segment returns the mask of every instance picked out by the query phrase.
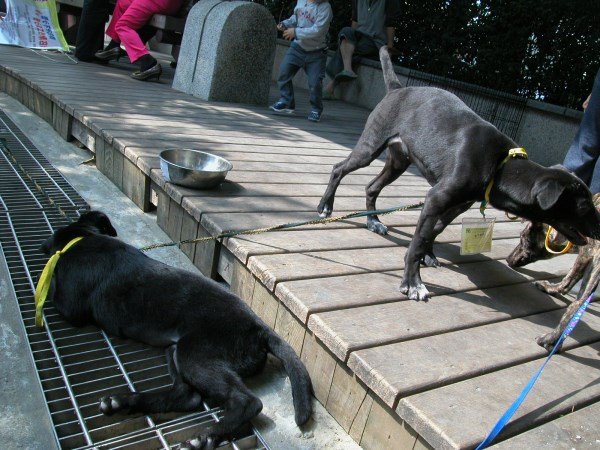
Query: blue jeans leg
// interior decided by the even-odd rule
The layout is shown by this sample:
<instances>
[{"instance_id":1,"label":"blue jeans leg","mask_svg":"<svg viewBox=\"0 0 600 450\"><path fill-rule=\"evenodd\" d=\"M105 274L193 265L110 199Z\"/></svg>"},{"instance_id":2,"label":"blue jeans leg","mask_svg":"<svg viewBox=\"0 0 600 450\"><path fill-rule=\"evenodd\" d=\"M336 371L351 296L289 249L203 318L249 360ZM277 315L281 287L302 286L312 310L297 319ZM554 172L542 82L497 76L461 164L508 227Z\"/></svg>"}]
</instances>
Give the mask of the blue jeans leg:
<instances>
[{"instance_id":1,"label":"blue jeans leg","mask_svg":"<svg viewBox=\"0 0 600 450\"><path fill-rule=\"evenodd\" d=\"M326 50L308 53L304 69L307 75L310 98L309 98L312 109L318 111L320 114L323 110L323 103L322 99L323 95L323 89L322 82L325 76L326 59L327 57Z\"/></svg>"},{"instance_id":2,"label":"blue jeans leg","mask_svg":"<svg viewBox=\"0 0 600 450\"><path fill-rule=\"evenodd\" d=\"M575 173L579 177L589 186L592 193L596 193L600 192L600 165L599 161L600 151L600 69L595 78L590 99L578 131L564 160L564 166Z\"/></svg>"},{"instance_id":3,"label":"blue jeans leg","mask_svg":"<svg viewBox=\"0 0 600 450\"><path fill-rule=\"evenodd\" d=\"M304 61L298 50L292 45L287 52L280 66L280 72L278 80L278 84L280 92L280 100L286 104L288 108L295 109L295 104L293 84L292 80L300 68L304 67Z\"/></svg>"}]
</instances>

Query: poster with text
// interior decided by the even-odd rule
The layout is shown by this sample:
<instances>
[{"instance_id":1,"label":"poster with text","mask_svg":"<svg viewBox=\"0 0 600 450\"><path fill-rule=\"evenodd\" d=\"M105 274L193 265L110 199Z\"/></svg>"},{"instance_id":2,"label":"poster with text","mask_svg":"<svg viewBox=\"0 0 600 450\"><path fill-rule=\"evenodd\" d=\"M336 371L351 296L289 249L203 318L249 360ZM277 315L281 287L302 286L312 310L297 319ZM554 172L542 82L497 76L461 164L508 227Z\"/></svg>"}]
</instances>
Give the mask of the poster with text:
<instances>
[{"instance_id":1,"label":"poster with text","mask_svg":"<svg viewBox=\"0 0 600 450\"><path fill-rule=\"evenodd\" d=\"M59 26L58 21L55 0L6 0L7 9L5 18L0 18L0 44L13 45L36 49L54 49L68 51L68 45Z\"/></svg>"}]
</instances>

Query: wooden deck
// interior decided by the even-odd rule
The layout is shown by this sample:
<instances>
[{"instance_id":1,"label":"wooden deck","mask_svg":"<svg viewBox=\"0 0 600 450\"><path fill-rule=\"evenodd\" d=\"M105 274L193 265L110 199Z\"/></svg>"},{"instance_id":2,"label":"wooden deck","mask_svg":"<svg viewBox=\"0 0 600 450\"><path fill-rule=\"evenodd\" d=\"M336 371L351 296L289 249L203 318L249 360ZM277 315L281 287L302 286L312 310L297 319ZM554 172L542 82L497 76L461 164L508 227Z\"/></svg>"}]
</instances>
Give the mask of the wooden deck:
<instances>
[{"instance_id":1,"label":"wooden deck","mask_svg":"<svg viewBox=\"0 0 600 450\"><path fill-rule=\"evenodd\" d=\"M316 397L355 440L367 449L473 448L482 439L546 356L533 338L555 326L570 298L556 299L539 292L530 282L563 275L573 262L573 255L536 263L516 272L504 260L516 244L522 224L508 221L498 210L492 253L481 255L459 256L460 218L442 233L435 248L443 267L422 269L422 276L435 295L429 302L411 302L398 292L405 252L419 213L412 211L382 217L391 230L384 238L366 230L362 219L184 247L184 251L207 276L222 276L245 301L298 351L311 374ZM336 101L327 103L322 123L307 122L308 105L305 93L300 93L296 116L272 116L266 108L205 102L170 89L169 72L161 83L142 83L128 78L132 66L76 64L57 54L50 60L28 50L0 46L0 87L49 122L66 139L76 138L96 154L96 166L146 212L156 204L158 224L175 240L204 236L226 230L264 226L313 218L333 165L347 155L361 132L369 111ZM589 448L599 445L597 422L600 393L600 306L594 303L560 356L556 356L502 436L501 448ZM190 190L166 183L159 169L158 152L176 146L210 151L232 160L234 169L221 189L210 191ZM364 186L383 166L380 161L345 178L337 193L335 213L364 209ZM404 205L422 200L429 186L413 171L383 191L377 207ZM476 208L465 215L478 216Z\"/></svg>"}]
</instances>

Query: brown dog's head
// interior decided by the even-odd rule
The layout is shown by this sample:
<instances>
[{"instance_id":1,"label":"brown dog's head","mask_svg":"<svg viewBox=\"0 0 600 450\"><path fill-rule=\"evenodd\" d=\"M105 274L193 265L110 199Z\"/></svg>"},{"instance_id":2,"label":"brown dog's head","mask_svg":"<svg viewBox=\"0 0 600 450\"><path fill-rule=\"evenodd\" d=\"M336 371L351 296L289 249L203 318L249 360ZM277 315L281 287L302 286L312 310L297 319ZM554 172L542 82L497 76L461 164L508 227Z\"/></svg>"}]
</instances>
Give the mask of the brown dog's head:
<instances>
[{"instance_id":1,"label":"brown dog's head","mask_svg":"<svg viewBox=\"0 0 600 450\"><path fill-rule=\"evenodd\" d=\"M82 214L77 221L59 229L41 244L40 249L44 254L51 254L63 248L68 242L76 237L83 236L81 237L97 234L101 234L114 237L118 235L111 223L109 218L103 213L99 211L92 211Z\"/></svg>"},{"instance_id":2,"label":"brown dog's head","mask_svg":"<svg viewBox=\"0 0 600 450\"><path fill-rule=\"evenodd\" d=\"M519 243L507 258L507 261L510 267L520 267L539 260L552 258L555 255L548 252L545 248L545 241L547 228L543 223L527 221L525 227L521 233ZM593 204L596 209L600 209L600 193L593 195Z\"/></svg>"}]
</instances>

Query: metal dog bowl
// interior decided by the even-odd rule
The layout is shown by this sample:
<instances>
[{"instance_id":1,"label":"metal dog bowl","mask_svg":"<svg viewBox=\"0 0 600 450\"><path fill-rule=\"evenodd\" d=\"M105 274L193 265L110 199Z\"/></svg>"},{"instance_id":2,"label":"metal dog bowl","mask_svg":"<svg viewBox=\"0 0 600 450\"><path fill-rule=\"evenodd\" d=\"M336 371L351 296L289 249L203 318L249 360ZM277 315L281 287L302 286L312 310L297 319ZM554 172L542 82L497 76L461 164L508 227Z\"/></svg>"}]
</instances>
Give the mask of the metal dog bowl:
<instances>
[{"instance_id":1,"label":"metal dog bowl","mask_svg":"<svg viewBox=\"0 0 600 450\"><path fill-rule=\"evenodd\" d=\"M192 188L203 189L208 189L218 186L225 178L228 172L234 167L229 161L221 157L205 152L188 149L170 149L160 152L160 166L165 179L171 183Z\"/></svg>"}]
</instances>

